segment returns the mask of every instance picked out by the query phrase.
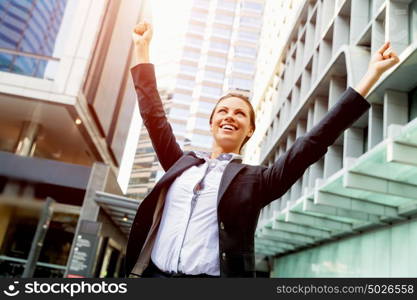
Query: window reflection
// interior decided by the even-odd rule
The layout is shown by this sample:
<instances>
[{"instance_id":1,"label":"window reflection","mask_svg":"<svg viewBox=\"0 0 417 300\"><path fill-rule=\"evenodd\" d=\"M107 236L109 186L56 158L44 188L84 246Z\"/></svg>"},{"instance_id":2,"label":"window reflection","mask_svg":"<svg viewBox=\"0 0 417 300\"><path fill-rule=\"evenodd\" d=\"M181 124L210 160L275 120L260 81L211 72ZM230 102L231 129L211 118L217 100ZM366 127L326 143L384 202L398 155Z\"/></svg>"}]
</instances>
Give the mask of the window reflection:
<instances>
[{"instance_id":1,"label":"window reflection","mask_svg":"<svg viewBox=\"0 0 417 300\"><path fill-rule=\"evenodd\" d=\"M24 1L2 0L0 3L0 70L2 71L43 78L53 79L53 74L56 70L60 55L59 50L62 46L58 40L63 19L69 2L66 0L42 1L38 0ZM76 1L72 1L71 8L73 6Z\"/></svg>"}]
</instances>

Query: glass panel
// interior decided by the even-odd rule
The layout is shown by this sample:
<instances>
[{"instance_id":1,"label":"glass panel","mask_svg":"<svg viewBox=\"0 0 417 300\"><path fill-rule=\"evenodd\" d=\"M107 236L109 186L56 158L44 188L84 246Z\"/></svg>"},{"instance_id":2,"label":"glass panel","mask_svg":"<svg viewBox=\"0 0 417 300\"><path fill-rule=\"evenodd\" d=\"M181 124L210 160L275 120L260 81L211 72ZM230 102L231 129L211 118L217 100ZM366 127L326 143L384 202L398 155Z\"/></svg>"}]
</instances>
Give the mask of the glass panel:
<instances>
[{"instance_id":1,"label":"glass panel","mask_svg":"<svg viewBox=\"0 0 417 300\"><path fill-rule=\"evenodd\" d=\"M211 63L216 65L220 65L224 66L226 64L227 60L225 57L213 56L208 56L207 59L208 63Z\"/></svg>"},{"instance_id":2,"label":"glass panel","mask_svg":"<svg viewBox=\"0 0 417 300\"><path fill-rule=\"evenodd\" d=\"M184 59L185 58L198 59L200 56L200 52L193 51L189 50L185 50L183 54Z\"/></svg>"},{"instance_id":3,"label":"glass panel","mask_svg":"<svg viewBox=\"0 0 417 300\"><path fill-rule=\"evenodd\" d=\"M211 49L222 50L227 51L229 47L229 44L224 43L220 42L211 41L210 43L210 47Z\"/></svg>"},{"instance_id":4,"label":"glass panel","mask_svg":"<svg viewBox=\"0 0 417 300\"><path fill-rule=\"evenodd\" d=\"M202 89L202 94L207 94L216 97L220 96L222 92L222 89L220 88L208 86L203 86Z\"/></svg>"},{"instance_id":5,"label":"glass panel","mask_svg":"<svg viewBox=\"0 0 417 300\"><path fill-rule=\"evenodd\" d=\"M234 8L236 4L236 2L228 1L219 1L218 3L218 7L222 8L233 9L234 9Z\"/></svg>"},{"instance_id":6,"label":"glass panel","mask_svg":"<svg viewBox=\"0 0 417 300\"><path fill-rule=\"evenodd\" d=\"M195 124L195 128L199 129L208 130L209 126L209 120L210 119L206 118L197 117L196 120Z\"/></svg>"},{"instance_id":7,"label":"glass panel","mask_svg":"<svg viewBox=\"0 0 417 300\"><path fill-rule=\"evenodd\" d=\"M53 57L59 58L61 54L59 48L63 48L59 36L62 21L67 5L67 0L58 0L54 1L1 1L0 6L0 46L0 52L1 56L0 60L1 70L36 77L52 79L57 67L58 59L52 59Z\"/></svg>"},{"instance_id":8,"label":"glass panel","mask_svg":"<svg viewBox=\"0 0 417 300\"><path fill-rule=\"evenodd\" d=\"M250 57L255 57L256 55L256 49L254 48L243 46L236 46L235 49L235 54L239 56Z\"/></svg>"},{"instance_id":9,"label":"glass panel","mask_svg":"<svg viewBox=\"0 0 417 300\"><path fill-rule=\"evenodd\" d=\"M259 26L261 23L261 19L257 18L243 16L240 20L241 24L253 26Z\"/></svg>"},{"instance_id":10,"label":"glass panel","mask_svg":"<svg viewBox=\"0 0 417 300\"><path fill-rule=\"evenodd\" d=\"M187 119L189 114L189 110L185 109L182 109L174 107L175 108L171 108L169 115L171 118L178 119L186 120Z\"/></svg>"},{"instance_id":11,"label":"glass panel","mask_svg":"<svg viewBox=\"0 0 417 300\"><path fill-rule=\"evenodd\" d=\"M253 41L257 41L258 37L259 37L259 33L257 32L243 31L239 31L239 36L238 34L239 39L241 39Z\"/></svg>"},{"instance_id":12,"label":"glass panel","mask_svg":"<svg viewBox=\"0 0 417 300\"><path fill-rule=\"evenodd\" d=\"M206 70L205 73L205 78L211 79L215 79L217 81L222 81L224 78L224 73L216 72L217 71Z\"/></svg>"},{"instance_id":13,"label":"glass panel","mask_svg":"<svg viewBox=\"0 0 417 300\"><path fill-rule=\"evenodd\" d=\"M186 40L187 44L195 46L200 47L202 46L203 40L201 39L191 37L187 37Z\"/></svg>"},{"instance_id":14,"label":"glass panel","mask_svg":"<svg viewBox=\"0 0 417 300\"><path fill-rule=\"evenodd\" d=\"M231 35L231 31L232 30L223 28L215 27L213 29L213 33L218 36L225 37L229 38Z\"/></svg>"},{"instance_id":15,"label":"glass panel","mask_svg":"<svg viewBox=\"0 0 417 300\"><path fill-rule=\"evenodd\" d=\"M210 136L197 134L193 134L192 138L191 139L191 144L196 146L210 148L212 144L212 137Z\"/></svg>"},{"instance_id":16,"label":"glass panel","mask_svg":"<svg viewBox=\"0 0 417 300\"><path fill-rule=\"evenodd\" d=\"M255 11L261 12L263 8L263 5L261 3L257 3L245 1L245 2L242 3L243 8L248 9L257 10Z\"/></svg>"},{"instance_id":17,"label":"glass panel","mask_svg":"<svg viewBox=\"0 0 417 300\"><path fill-rule=\"evenodd\" d=\"M210 114L212 111L215 105L214 103L204 102L206 101L200 101L198 104L198 111L201 112Z\"/></svg>"},{"instance_id":18,"label":"glass panel","mask_svg":"<svg viewBox=\"0 0 417 300\"><path fill-rule=\"evenodd\" d=\"M234 16L230 15L218 14L216 14L215 19L216 21L220 21L225 23L230 24L233 22Z\"/></svg>"},{"instance_id":19,"label":"glass panel","mask_svg":"<svg viewBox=\"0 0 417 300\"><path fill-rule=\"evenodd\" d=\"M251 63L246 62L242 62L236 61L233 65L234 69L244 71L250 73L254 72L255 68L253 64Z\"/></svg>"}]
</instances>

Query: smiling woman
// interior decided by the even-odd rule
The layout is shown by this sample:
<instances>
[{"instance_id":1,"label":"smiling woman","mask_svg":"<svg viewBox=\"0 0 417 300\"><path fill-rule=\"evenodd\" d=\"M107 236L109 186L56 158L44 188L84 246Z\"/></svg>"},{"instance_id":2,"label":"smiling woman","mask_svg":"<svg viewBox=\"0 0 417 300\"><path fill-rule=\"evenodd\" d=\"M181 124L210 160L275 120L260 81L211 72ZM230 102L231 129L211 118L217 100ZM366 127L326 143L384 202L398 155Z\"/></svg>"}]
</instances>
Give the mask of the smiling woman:
<instances>
[{"instance_id":1,"label":"smiling woman","mask_svg":"<svg viewBox=\"0 0 417 300\"><path fill-rule=\"evenodd\" d=\"M371 106L364 97L382 74L398 62L398 58L388 43L384 44L371 59L368 71L355 89L349 87L332 108L307 134L298 138L290 148L269 168L242 164L240 153L242 147L253 134L255 129L255 115L249 99L239 94L230 93L220 98L211 113L209 122L213 143L210 153L195 151L181 151L166 117L157 89L154 68L149 62L149 46L152 36L152 26L147 23L141 23L134 29L133 36L138 63L131 71L138 98L141 115L161 164L166 172L139 207L130 232L126 256L126 274L133 277L251 277L255 276L254 255L254 236L260 210L274 200L282 196L302 175L309 166L320 159L340 135Z\"/></svg>"},{"instance_id":2,"label":"smiling woman","mask_svg":"<svg viewBox=\"0 0 417 300\"><path fill-rule=\"evenodd\" d=\"M240 153L242 148L252 135L256 128L255 121L255 112L249 100L249 98L241 94L230 92L219 99L210 116L210 130L216 142L216 145L223 145L217 149L213 149L212 157L216 157L221 153L225 152Z\"/></svg>"}]
</instances>

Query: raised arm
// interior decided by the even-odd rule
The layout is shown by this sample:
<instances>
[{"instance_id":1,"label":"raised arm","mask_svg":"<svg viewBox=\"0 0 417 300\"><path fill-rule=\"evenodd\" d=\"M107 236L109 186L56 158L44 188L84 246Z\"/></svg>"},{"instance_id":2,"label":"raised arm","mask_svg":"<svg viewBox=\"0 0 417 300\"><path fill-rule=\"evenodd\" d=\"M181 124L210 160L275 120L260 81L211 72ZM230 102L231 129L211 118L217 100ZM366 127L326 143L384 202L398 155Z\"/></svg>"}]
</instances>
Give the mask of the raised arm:
<instances>
[{"instance_id":1,"label":"raised arm","mask_svg":"<svg viewBox=\"0 0 417 300\"><path fill-rule=\"evenodd\" d=\"M134 29L132 34L135 48L135 57L138 64L131 69L132 76L139 104L139 107L143 122L147 129L149 134L155 151L161 164L165 171L169 169L183 154L183 152L177 143L171 127L167 120L157 88L154 65L150 63L149 56L149 47L152 36L152 26L146 22L140 22Z\"/></svg>"},{"instance_id":2,"label":"raised arm","mask_svg":"<svg viewBox=\"0 0 417 300\"><path fill-rule=\"evenodd\" d=\"M358 85L354 89L350 87L345 91L339 100L330 110L319 123L314 126L307 134L297 139L287 152L280 156L276 162L270 167L265 169L261 177L261 184L265 192L263 197L260 197L259 204L261 208L283 195L288 190L310 165L317 161L326 153L329 146L333 144L342 133L346 129L364 113L369 109L370 105L364 98L375 83L383 73L394 65L399 61L398 57L394 51L390 48L389 43L385 43L372 57L368 70Z\"/></svg>"}]
</instances>

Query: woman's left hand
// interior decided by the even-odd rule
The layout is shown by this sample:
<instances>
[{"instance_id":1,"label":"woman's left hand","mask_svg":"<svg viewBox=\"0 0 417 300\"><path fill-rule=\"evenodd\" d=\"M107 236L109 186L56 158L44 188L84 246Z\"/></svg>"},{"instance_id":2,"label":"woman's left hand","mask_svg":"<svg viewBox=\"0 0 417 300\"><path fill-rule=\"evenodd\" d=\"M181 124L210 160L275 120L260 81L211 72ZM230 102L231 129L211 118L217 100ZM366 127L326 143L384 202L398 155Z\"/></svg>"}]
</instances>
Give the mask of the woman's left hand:
<instances>
[{"instance_id":1,"label":"woman's left hand","mask_svg":"<svg viewBox=\"0 0 417 300\"><path fill-rule=\"evenodd\" d=\"M389 41L386 41L382 46L377 52L372 55L368 70L369 72L374 74L379 77L386 71L392 67L400 61L396 53L392 48Z\"/></svg>"},{"instance_id":2,"label":"woman's left hand","mask_svg":"<svg viewBox=\"0 0 417 300\"><path fill-rule=\"evenodd\" d=\"M375 83L376 83L383 73L395 65L399 62L399 58L396 53L392 48L389 41L384 43L378 51L372 55L368 68L366 73L355 88L356 91L364 97L366 96Z\"/></svg>"}]
</instances>

